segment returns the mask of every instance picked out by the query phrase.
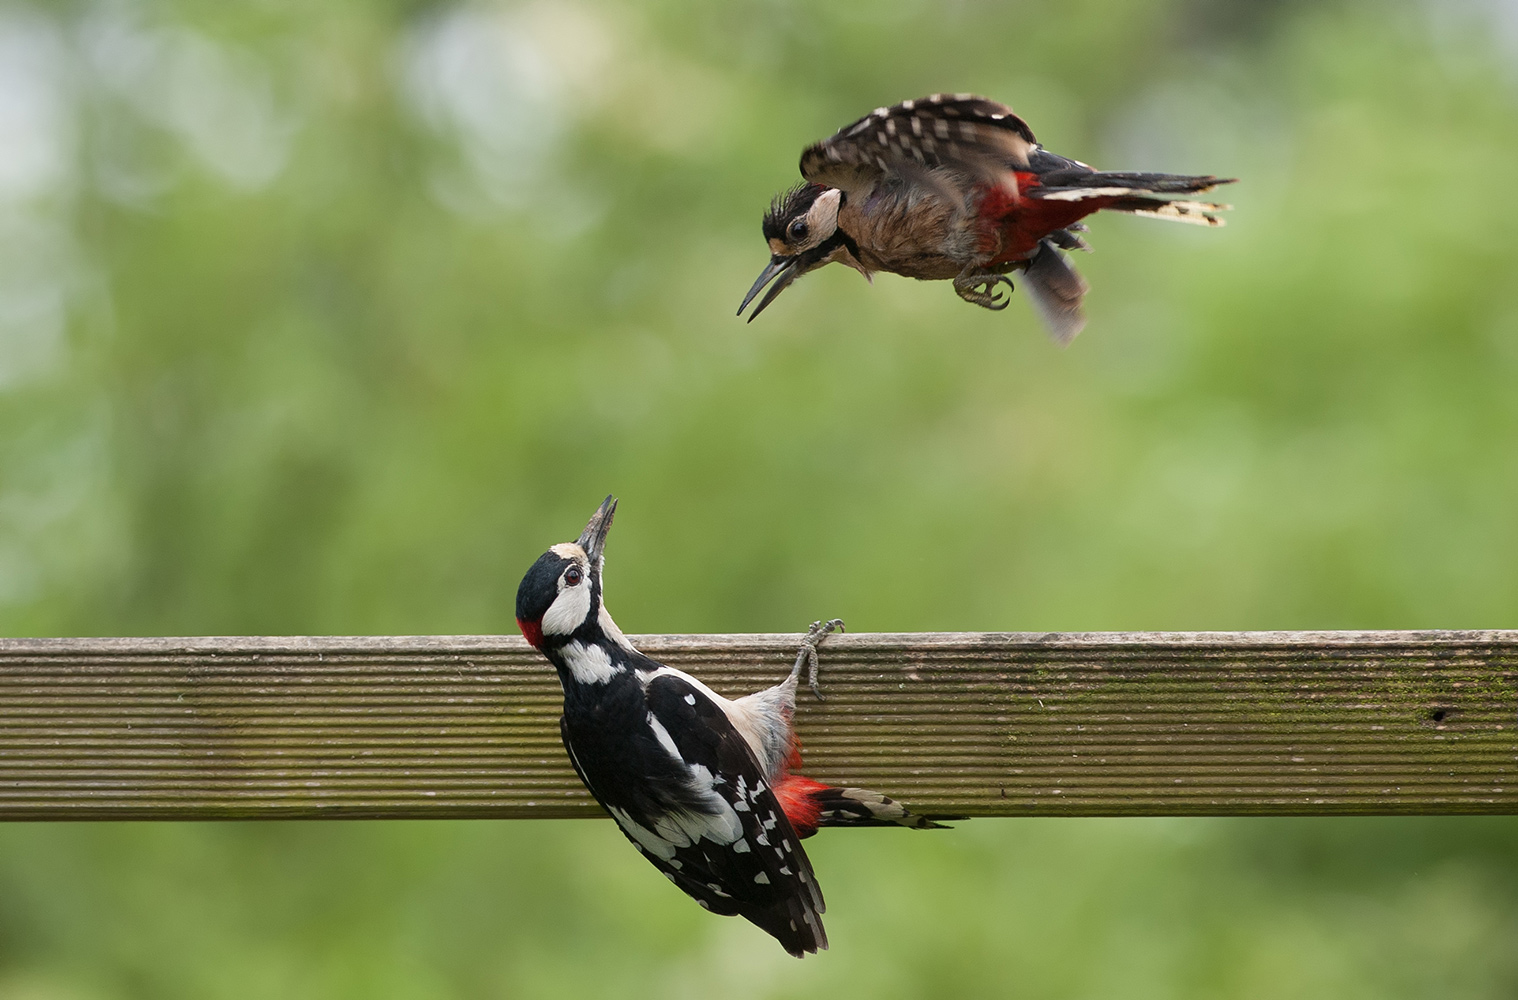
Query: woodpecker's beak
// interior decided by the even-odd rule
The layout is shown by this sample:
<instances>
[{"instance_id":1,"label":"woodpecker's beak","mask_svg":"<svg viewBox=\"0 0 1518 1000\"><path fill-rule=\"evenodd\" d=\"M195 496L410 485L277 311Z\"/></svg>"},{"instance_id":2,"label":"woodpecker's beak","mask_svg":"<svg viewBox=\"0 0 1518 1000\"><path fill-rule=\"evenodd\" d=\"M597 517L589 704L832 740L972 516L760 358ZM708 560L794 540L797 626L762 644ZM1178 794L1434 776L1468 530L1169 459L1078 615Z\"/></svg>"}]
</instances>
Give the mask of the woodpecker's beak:
<instances>
[{"instance_id":1,"label":"woodpecker's beak","mask_svg":"<svg viewBox=\"0 0 1518 1000\"><path fill-rule=\"evenodd\" d=\"M603 557L604 543L612 523L617 504L615 497L608 495L588 523L578 540L578 544L586 553L593 567L599 565Z\"/></svg>"},{"instance_id":2,"label":"woodpecker's beak","mask_svg":"<svg viewBox=\"0 0 1518 1000\"><path fill-rule=\"evenodd\" d=\"M759 276L743 300L737 313L740 317L750 303L767 284L778 277L779 279L759 303L747 320L751 322L803 271L796 267L801 255L787 257L775 255Z\"/></svg>"}]
</instances>

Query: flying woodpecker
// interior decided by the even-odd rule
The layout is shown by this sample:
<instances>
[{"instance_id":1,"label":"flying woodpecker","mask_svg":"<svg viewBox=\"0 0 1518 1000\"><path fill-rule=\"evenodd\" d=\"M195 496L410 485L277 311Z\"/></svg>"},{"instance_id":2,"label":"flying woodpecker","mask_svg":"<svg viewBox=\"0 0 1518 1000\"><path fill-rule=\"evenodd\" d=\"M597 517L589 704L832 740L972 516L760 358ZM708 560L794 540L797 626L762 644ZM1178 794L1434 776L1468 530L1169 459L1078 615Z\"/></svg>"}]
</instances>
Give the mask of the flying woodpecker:
<instances>
[{"instance_id":1,"label":"flying woodpecker","mask_svg":"<svg viewBox=\"0 0 1518 1000\"><path fill-rule=\"evenodd\" d=\"M555 666L565 695L560 735L579 778L643 856L706 909L722 915L741 915L773 936L797 958L827 947L823 896L800 841L825 825L898 825L923 829L940 825L877 793L854 788L832 788L793 772L801 763L792 721L801 666L810 663L810 684L817 695L816 645L841 622L816 623L805 637L791 673L776 686L730 701L694 677L639 653L615 624L603 603L603 552L617 501L608 495L576 542L553 545L525 574L518 591L516 613L521 633Z\"/></svg>"},{"instance_id":2,"label":"flying woodpecker","mask_svg":"<svg viewBox=\"0 0 1518 1000\"><path fill-rule=\"evenodd\" d=\"M1041 148L1029 126L1006 105L969 94L937 94L878 109L804 151L799 164L804 183L776 197L763 218L763 232L773 255L737 310L740 315L768 283L775 282L749 317L750 322L799 276L833 261L843 263L869 278L878 270L924 280L950 279L961 298L993 311L1007 307L1013 287L1007 273L1021 270L1037 311L1055 341L1067 344L1085 325L1081 304L1088 286L1060 251L1090 248L1078 234L1086 229L1079 220L1101 209L1211 226L1224 224L1215 213L1231 207L1186 198L1232 180L1210 176L1101 171Z\"/></svg>"}]
</instances>

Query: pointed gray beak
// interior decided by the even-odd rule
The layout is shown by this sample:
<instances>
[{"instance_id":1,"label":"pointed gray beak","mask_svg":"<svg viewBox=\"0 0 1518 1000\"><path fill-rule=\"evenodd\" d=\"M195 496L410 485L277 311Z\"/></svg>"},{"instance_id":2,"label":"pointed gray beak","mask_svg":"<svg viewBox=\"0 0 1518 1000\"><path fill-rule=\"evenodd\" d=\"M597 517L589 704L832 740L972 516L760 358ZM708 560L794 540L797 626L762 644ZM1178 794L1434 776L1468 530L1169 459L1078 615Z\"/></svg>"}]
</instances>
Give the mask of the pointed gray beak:
<instances>
[{"instance_id":1,"label":"pointed gray beak","mask_svg":"<svg viewBox=\"0 0 1518 1000\"><path fill-rule=\"evenodd\" d=\"M750 303L767 284L778 277L780 278L760 302L748 319L749 323L766 308L800 273L795 266L798 262L799 256L785 257L776 255L761 273L745 297L737 312L740 317Z\"/></svg>"},{"instance_id":2,"label":"pointed gray beak","mask_svg":"<svg viewBox=\"0 0 1518 1000\"><path fill-rule=\"evenodd\" d=\"M578 540L580 547L585 550L592 565L597 565L602 561L605 540L613 521L617 501L614 496L608 495L588 523Z\"/></svg>"}]
</instances>

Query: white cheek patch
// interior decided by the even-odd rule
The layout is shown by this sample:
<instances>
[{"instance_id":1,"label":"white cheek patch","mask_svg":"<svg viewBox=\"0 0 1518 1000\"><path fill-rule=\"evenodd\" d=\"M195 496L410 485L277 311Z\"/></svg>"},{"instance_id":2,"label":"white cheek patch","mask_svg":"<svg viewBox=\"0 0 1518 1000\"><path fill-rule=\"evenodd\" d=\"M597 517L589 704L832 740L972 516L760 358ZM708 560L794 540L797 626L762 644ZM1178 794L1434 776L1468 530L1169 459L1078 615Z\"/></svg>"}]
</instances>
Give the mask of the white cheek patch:
<instances>
[{"instance_id":1,"label":"white cheek patch","mask_svg":"<svg viewBox=\"0 0 1518 1000\"><path fill-rule=\"evenodd\" d=\"M807 246L814 246L833 235L837 228L837 219L841 196L841 190L830 188L817 197L807 214L807 224L810 238L807 242Z\"/></svg>"},{"instance_id":2,"label":"white cheek patch","mask_svg":"<svg viewBox=\"0 0 1518 1000\"><path fill-rule=\"evenodd\" d=\"M564 588L545 614L542 620L542 629L545 635L566 635L573 632L589 618L591 609L591 587L587 581L578 586Z\"/></svg>"}]
</instances>

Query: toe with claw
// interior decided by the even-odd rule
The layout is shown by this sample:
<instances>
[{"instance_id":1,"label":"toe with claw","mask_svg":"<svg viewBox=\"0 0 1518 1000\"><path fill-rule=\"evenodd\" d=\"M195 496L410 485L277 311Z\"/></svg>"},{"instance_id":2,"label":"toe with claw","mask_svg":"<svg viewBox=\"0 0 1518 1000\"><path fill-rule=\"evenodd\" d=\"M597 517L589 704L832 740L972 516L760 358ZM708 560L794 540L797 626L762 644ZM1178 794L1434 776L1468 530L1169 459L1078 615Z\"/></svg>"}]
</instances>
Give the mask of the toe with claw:
<instances>
[{"instance_id":1,"label":"toe with claw","mask_svg":"<svg viewBox=\"0 0 1518 1000\"><path fill-rule=\"evenodd\" d=\"M808 684L815 697L820 701L826 700L822 695L818 686L819 662L817 648L826 636L835 631L842 633L845 629L844 622L840 619L813 622L801 643L791 675L797 678L804 663L808 666Z\"/></svg>"},{"instance_id":2,"label":"toe with claw","mask_svg":"<svg viewBox=\"0 0 1518 1000\"><path fill-rule=\"evenodd\" d=\"M964 300L993 311L1005 309L1010 302L1014 287L1012 281L1004 275L975 271L967 269L954 278L953 285L957 294Z\"/></svg>"}]
</instances>

